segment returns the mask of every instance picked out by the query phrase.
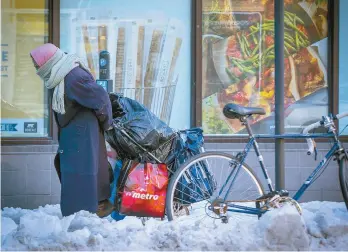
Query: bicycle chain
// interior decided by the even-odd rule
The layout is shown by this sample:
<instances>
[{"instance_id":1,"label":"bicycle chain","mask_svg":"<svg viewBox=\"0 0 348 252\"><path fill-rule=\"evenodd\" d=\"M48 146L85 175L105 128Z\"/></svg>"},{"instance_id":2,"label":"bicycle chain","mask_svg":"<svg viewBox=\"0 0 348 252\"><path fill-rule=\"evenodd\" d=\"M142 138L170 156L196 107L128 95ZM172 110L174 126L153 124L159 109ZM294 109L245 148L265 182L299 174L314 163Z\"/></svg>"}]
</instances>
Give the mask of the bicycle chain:
<instances>
[{"instance_id":1,"label":"bicycle chain","mask_svg":"<svg viewBox=\"0 0 348 252\"><path fill-rule=\"evenodd\" d=\"M223 202L228 202L226 203L231 202L259 202L268 200L266 199L261 199L259 200L235 200L231 201L233 200L225 201Z\"/></svg>"},{"instance_id":2,"label":"bicycle chain","mask_svg":"<svg viewBox=\"0 0 348 252\"><path fill-rule=\"evenodd\" d=\"M236 201L228 200L230 201L225 201L226 203L237 202L242 202L240 203L247 202L262 202L262 201L266 202L270 205L266 207L273 207L274 209L274 206L272 206L273 201L274 202L280 201L282 199L288 199L296 208L299 213L302 214L302 210L300 206L297 201L293 199L290 197L278 197L271 201L267 202L267 201L271 199L267 198L269 199L250 200L240 200Z\"/></svg>"}]
</instances>

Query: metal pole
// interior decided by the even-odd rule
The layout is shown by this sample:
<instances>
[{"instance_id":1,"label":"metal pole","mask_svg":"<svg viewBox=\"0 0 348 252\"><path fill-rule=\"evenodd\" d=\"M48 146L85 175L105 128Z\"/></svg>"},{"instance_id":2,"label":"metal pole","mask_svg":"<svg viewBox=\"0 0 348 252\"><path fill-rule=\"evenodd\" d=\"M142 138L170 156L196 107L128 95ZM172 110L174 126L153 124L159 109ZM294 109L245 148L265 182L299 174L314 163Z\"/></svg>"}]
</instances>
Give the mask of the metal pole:
<instances>
[{"instance_id":1,"label":"metal pole","mask_svg":"<svg viewBox=\"0 0 348 252\"><path fill-rule=\"evenodd\" d=\"M275 26L275 134L284 134L284 0L274 0ZM284 139L280 138L275 140L275 179L276 181L275 186L277 190L285 189L285 179L284 164L285 166L284 157Z\"/></svg>"}]
</instances>

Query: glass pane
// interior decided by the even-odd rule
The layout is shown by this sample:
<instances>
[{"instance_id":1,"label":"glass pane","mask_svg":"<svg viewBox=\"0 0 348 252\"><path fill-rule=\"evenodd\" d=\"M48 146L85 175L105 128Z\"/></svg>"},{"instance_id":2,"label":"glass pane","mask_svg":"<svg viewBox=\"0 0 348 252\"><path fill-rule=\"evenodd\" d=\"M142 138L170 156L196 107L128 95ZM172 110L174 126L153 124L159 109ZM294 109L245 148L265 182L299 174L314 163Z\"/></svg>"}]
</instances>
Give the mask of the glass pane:
<instances>
[{"instance_id":1,"label":"glass pane","mask_svg":"<svg viewBox=\"0 0 348 252\"><path fill-rule=\"evenodd\" d=\"M48 136L49 115L49 111L47 103L47 97L43 83L37 75L30 56L29 55L30 51L41 44L48 42L48 9L47 0L38 0L34 1L20 0L13 1L9 0L1 0L1 47L2 51L1 58L1 137L43 137Z\"/></svg>"},{"instance_id":2,"label":"glass pane","mask_svg":"<svg viewBox=\"0 0 348 252\"><path fill-rule=\"evenodd\" d=\"M275 92L274 69L274 0L203 0L203 96L203 127L205 132L209 134L246 134L246 130L238 119L228 119L224 117L222 110L225 104L232 103L248 107L263 107L267 114L263 116L254 116L251 121L254 133L261 134L274 133L274 118ZM286 0L285 5L285 70L284 75L285 83L285 128L287 133L301 132L305 126L319 119L328 113L327 68L327 0L317 1L310 1Z\"/></svg>"},{"instance_id":3,"label":"glass pane","mask_svg":"<svg viewBox=\"0 0 348 252\"><path fill-rule=\"evenodd\" d=\"M88 65L97 80L111 80L112 82L109 87L112 91L122 93L126 96L141 102L165 122L176 128L190 127L191 51L191 1L183 0L173 1L151 0L147 1L141 0L91 0L79 1L61 0L61 48L68 52L78 54ZM111 82L97 81L103 85Z\"/></svg>"},{"instance_id":4,"label":"glass pane","mask_svg":"<svg viewBox=\"0 0 348 252\"><path fill-rule=\"evenodd\" d=\"M348 66L347 62L348 48L347 49L343 46L340 46L339 51L340 49L339 68L339 113L346 112L348 111ZM345 25L346 25L348 21L348 17L345 11L348 11L348 1L343 1L341 0L339 4L340 8L339 9L339 45L345 45L346 42L348 38L348 33L347 29ZM348 123L348 118L344 118L339 121L339 126L340 132L344 129L343 134L348 135L348 127L345 128Z\"/></svg>"}]
</instances>

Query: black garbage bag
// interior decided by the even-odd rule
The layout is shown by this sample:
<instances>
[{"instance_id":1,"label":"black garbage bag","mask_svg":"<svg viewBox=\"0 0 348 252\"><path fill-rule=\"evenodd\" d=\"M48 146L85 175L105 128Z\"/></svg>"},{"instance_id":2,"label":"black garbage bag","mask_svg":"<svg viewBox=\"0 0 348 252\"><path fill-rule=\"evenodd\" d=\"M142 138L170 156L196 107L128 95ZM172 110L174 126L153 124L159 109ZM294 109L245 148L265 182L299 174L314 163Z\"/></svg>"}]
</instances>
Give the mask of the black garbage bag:
<instances>
[{"instance_id":1,"label":"black garbage bag","mask_svg":"<svg viewBox=\"0 0 348 252\"><path fill-rule=\"evenodd\" d=\"M134 160L151 161L151 159L137 144L144 148L148 152L155 152L154 155L159 154L156 150L161 149L166 152L161 152L161 157L165 159L166 155L168 155L170 151L171 142L175 133L173 129L172 129L141 104L136 101L117 94L112 93L109 95L112 105L113 119L116 126L113 130L107 131L105 135L106 140L117 152L120 157ZM137 143L136 145L133 141Z\"/></svg>"},{"instance_id":2,"label":"black garbage bag","mask_svg":"<svg viewBox=\"0 0 348 252\"><path fill-rule=\"evenodd\" d=\"M145 106L134 100L126 97L124 97L120 94L114 93L109 93L109 97L111 102L112 107L113 119L118 118L123 116L128 113L135 112L139 112L148 110Z\"/></svg>"}]
</instances>

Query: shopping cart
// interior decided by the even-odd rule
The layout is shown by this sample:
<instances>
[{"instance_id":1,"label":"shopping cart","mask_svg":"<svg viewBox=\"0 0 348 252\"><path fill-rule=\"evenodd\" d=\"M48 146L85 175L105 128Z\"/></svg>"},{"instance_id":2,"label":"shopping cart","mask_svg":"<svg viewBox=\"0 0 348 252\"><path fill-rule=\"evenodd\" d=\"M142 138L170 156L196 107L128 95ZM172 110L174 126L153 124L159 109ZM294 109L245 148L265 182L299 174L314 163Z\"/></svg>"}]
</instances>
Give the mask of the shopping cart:
<instances>
[{"instance_id":1,"label":"shopping cart","mask_svg":"<svg viewBox=\"0 0 348 252\"><path fill-rule=\"evenodd\" d=\"M115 87L115 92L121 94L126 97L133 99L142 104L164 122L168 125L170 123L171 115L173 107L174 100L178 78L169 85L157 87L145 87L129 88Z\"/></svg>"}]
</instances>

